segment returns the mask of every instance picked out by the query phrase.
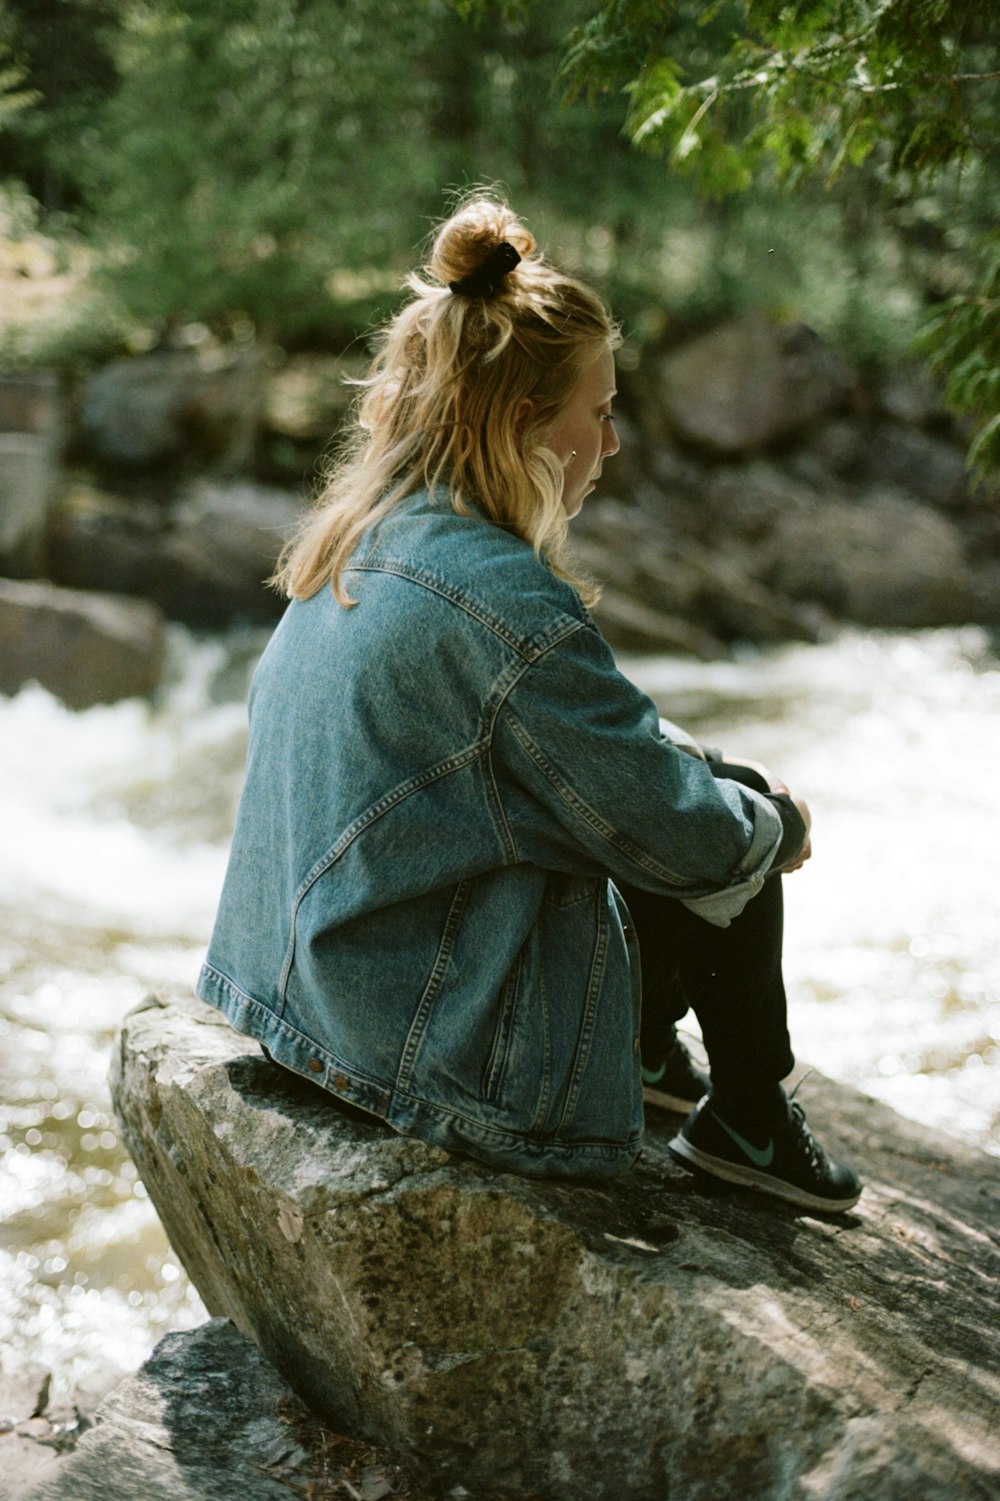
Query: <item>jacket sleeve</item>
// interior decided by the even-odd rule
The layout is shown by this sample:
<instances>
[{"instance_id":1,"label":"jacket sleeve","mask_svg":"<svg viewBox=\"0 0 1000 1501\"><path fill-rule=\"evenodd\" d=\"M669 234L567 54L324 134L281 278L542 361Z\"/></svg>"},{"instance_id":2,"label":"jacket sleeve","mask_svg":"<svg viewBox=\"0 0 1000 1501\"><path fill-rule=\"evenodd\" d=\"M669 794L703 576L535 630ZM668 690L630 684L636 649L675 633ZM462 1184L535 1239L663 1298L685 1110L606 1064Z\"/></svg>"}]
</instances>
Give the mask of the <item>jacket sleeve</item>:
<instances>
[{"instance_id":1,"label":"jacket sleeve","mask_svg":"<svg viewBox=\"0 0 1000 1501\"><path fill-rule=\"evenodd\" d=\"M677 897L705 919L723 928L758 891L780 852L782 862L804 843L805 830L795 805L714 775L706 762L664 738L654 703L618 671L606 642L592 627L582 626L559 641L523 672L502 704L493 729L494 773L509 792L500 802L517 857L551 869L601 871L642 888Z\"/></svg>"}]
</instances>

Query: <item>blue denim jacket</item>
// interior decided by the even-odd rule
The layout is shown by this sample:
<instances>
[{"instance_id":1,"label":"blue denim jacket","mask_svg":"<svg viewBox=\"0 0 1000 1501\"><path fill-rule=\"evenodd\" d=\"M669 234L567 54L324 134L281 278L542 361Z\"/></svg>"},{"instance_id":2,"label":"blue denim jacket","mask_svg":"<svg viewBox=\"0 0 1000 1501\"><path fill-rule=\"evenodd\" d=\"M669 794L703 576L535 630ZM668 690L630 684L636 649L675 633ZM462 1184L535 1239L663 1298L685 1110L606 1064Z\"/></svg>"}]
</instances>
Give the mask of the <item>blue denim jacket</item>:
<instances>
[{"instance_id":1,"label":"blue denim jacket","mask_svg":"<svg viewBox=\"0 0 1000 1501\"><path fill-rule=\"evenodd\" d=\"M782 814L768 798L712 774L706 764L664 738L653 703L622 675L579 598L526 544L480 517L457 517L447 500L413 495L365 536L344 578L356 606L340 607L328 588L287 609L258 666L251 691L247 772L222 899L198 993L286 1066L412 1135L523 1173L610 1174L628 1167L641 1148L642 1108L638 1050L639 969L634 937L614 877L685 901L708 920L724 925L759 888L783 838Z\"/></svg>"}]
</instances>

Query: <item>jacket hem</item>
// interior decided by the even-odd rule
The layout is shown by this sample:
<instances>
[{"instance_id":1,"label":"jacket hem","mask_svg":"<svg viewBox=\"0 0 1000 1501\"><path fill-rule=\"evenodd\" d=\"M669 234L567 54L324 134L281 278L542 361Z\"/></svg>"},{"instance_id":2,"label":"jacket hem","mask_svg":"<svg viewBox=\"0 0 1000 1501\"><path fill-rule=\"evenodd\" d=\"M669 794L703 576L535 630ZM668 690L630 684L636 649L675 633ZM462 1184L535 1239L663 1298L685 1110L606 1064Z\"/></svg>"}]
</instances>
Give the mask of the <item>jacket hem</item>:
<instances>
[{"instance_id":1,"label":"jacket hem","mask_svg":"<svg viewBox=\"0 0 1000 1501\"><path fill-rule=\"evenodd\" d=\"M270 1007L243 992L229 978L206 963L195 987L200 998L221 1012L235 1029L261 1043L273 1061L324 1089L328 1093L383 1120L394 1131L448 1151L472 1157L491 1166L531 1177L615 1177L632 1167L640 1154L644 1137L641 1128L623 1139L586 1138L576 1141L519 1132L476 1119L360 1073L276 1015Z\"/></svg>"}]
</instances>

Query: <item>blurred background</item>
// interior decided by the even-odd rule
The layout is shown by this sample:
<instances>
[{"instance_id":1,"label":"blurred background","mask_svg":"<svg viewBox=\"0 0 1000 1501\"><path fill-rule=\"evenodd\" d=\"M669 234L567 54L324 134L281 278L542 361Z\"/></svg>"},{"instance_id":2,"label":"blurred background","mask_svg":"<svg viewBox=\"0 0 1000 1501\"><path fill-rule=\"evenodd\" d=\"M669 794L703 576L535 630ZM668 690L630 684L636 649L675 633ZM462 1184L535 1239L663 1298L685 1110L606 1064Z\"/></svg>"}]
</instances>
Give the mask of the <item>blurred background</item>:
<instances>
[{"instance_id":1,"label":"blurred background","mask_svg":"<svg viewBox=\"0 0 1000 1501\"><path fill-rule=\"evenodd\" d=\"M995 899L1000 828L1000 511L996 481L971 477L967 456L976 416L956 416L916 339L931 315L975 286L1000 201L995 156L983 151L928 176L897 171L887 147L829 183L803 174L790 193L764 169L716 197L674 156L644 155L623 135L623 94L582 90L567 105L559 78L569 42L596 7L573 0L459 12L435 0L202 0L0 0L0 1342L6 1359L52 1372L51 1407L67 1429L166 1332L205 1317L121 1147L104 1077L119 1019L148 992L190 993L210 929L242 774L248 677L281 604L262 584L343 419L377 325L392 309L452 191L498 183L552 257L599 285L624 325L619 363L621 452L575 526L578 554L606 588L598 616L622 663L668 714L711 742L770 763L814 806L815 859L788 883L791 1027L801 1059L1000 1155L1000 951ZM693 69L708 67L727 8L677 7L677 45Z\"/></svg>"}]
</instances>

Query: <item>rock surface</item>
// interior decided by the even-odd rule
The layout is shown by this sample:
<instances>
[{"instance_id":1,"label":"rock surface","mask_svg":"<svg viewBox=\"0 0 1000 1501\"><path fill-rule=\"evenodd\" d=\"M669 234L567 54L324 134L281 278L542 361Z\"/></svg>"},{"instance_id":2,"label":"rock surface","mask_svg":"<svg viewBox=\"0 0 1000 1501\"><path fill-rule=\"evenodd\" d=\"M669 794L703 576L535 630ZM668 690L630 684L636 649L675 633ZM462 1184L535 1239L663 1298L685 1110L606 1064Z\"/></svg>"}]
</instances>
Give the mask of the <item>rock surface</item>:
<instances>
[{"instance_id":1,"label":"rock surface","mask_svg":"<svg viewBox=\"0 0 1000 1501\"><path fill-rule=\"evenodd\" d=\"M42 565L49 510L56 483L56 471L50 444L46 438L33 433L0 433L0 565L6 573L23 576L36 573Z\"/></svg>"},{"instance_id":2,"label":"rock surface","mask_svg":"<svg viewBox=\"0 0 1000 1501\"><path fill-rule=\"evenodd\" d=\"M668 425L679 438L715 454L746 453L797 434L837 405L849 387L850 375L845 363L806 326L773 324L758 315L726 323L688 342L664 361L659 382Z\"/></svg>"},{"instance_id":3,"label":"rock surface","mask_svg":"<svg viewBox=\"0 0 1000 1501\"><path fill-rule=\"evenodd\" d=\"M164 655L163 617L157 607L145 601L58 588L46 582L16 582L0 579L0 692L10 693L35 680L75 709L149 693L159 681Z\"/></svg>"},{"instance_id":4,"label":"rock surface","mask_svg":"<svg viewBox=\"0 0 1000 1501\"><path fill-rule=\"evenodd\" d=\"M29 433L47 436L54 445L58 443L61 433L63 417L59 377L55 370L21 368L0 371L0 432Z\"/></svg>"},{"instance_id":5,"label":"rock surface","mask_svg":"<svg viewBox=\"0 0 1000 1501\"><path fill-rule=\"evenodd\" d=\"M800 1496L831 1501L988 1501L1000 1487L1000 1353L995 1336L1000 1193L996 1162L908 1122L850 1090L811 1077L807 1089L810 1121L868 1181L857 1212L824 1222L740 1193L705 1189L672 1165L664 1147L676 1121L652 1119L641 1164L613 1185L527 1182L394 1135L375 1120L338 1109L316 1088L279 1070L200 1002L151 1000L127 1019L113 1062L112 1087L128 1144L169 1235L209 1308L251 1335L299 1394L339 1430L376 1438L436 1485L529 1490L564 1501L769 1501Z\"/></svg>"},{"instance_id":6,"label":"rock surface","mask_svg":"<svg viewBox=\"0 0 1000 1501\"><path fill-rule=\"evenodd\" d=\"M0 569L6 573L27 578L40 572L44 559L44 541L49 512L58 484L58 459L62 436L62 402L58 379L54 371L21 371L0 371Z\"/></svg>"},{"instance_id":7,"label":"rock surface","mask_svg":"<svg viewBox=\"0 0 1000 1501\"><path fill-rule=\"evenodd\" d=\"M178 351L151 354L112 362L89 378L82 394L80 421L85 446L103 463L127 469L172 464L188 469L194 464L218 464L233 471L251 465L262 408L263 386L259 362L254 355L217 351L206 354Z\"/></svg>"},{"instance_id":8,"label":"rock surface","mask_svg":"<svg viewBox=\"0 0 1000 1501\"><path fill-rule=\"evenodd\" d=\"M226 1320L214 1320L191 1332L166 1336L140 1371L126 1380L99 1408L94 1423L74 1450L35 1485L17 1489L9 1501L235 1501L289 1501L323 1473L324 1433L307 1433L305 1415L290 1389L252 1344ZM370 1484L369 1496L386 1495L387 1490Z\"/></svg>"},{"instance_id":9,"label":"rock surface","mask_svg":"<svg viewBox=\"0 0 1000 1501\"><path fill-rule=\"evenodd\" d=\"M89 1418L76 1407L67 1403L50 1405L51 1377L49 1370L33 1361L17 1366L16 1358L6 1351L0 1351L0 1495L4 1501L17 1501L57 1467L66 1451L72 1448L79 1434L89 1426Z\"/></svg>"},{"instance_id":10,"label":"rock surface","mask_svg":"<svg viewBox=\"0 0 1000 1501\"><path fill-rule=\"evenodd\" d=\"M71 488L52 517L48 539L49 572L54 581L71 588L98 589L146 598L156 603L168 616L202 628L221 628L236 618L264 623L278 619L285 602L264 583L273 571L279 554L301 511L302 502L288 491L244 481L203 481L185 488L169 508L147 501L126 501L86 486Z\"/></svg>"}]
</instances>

